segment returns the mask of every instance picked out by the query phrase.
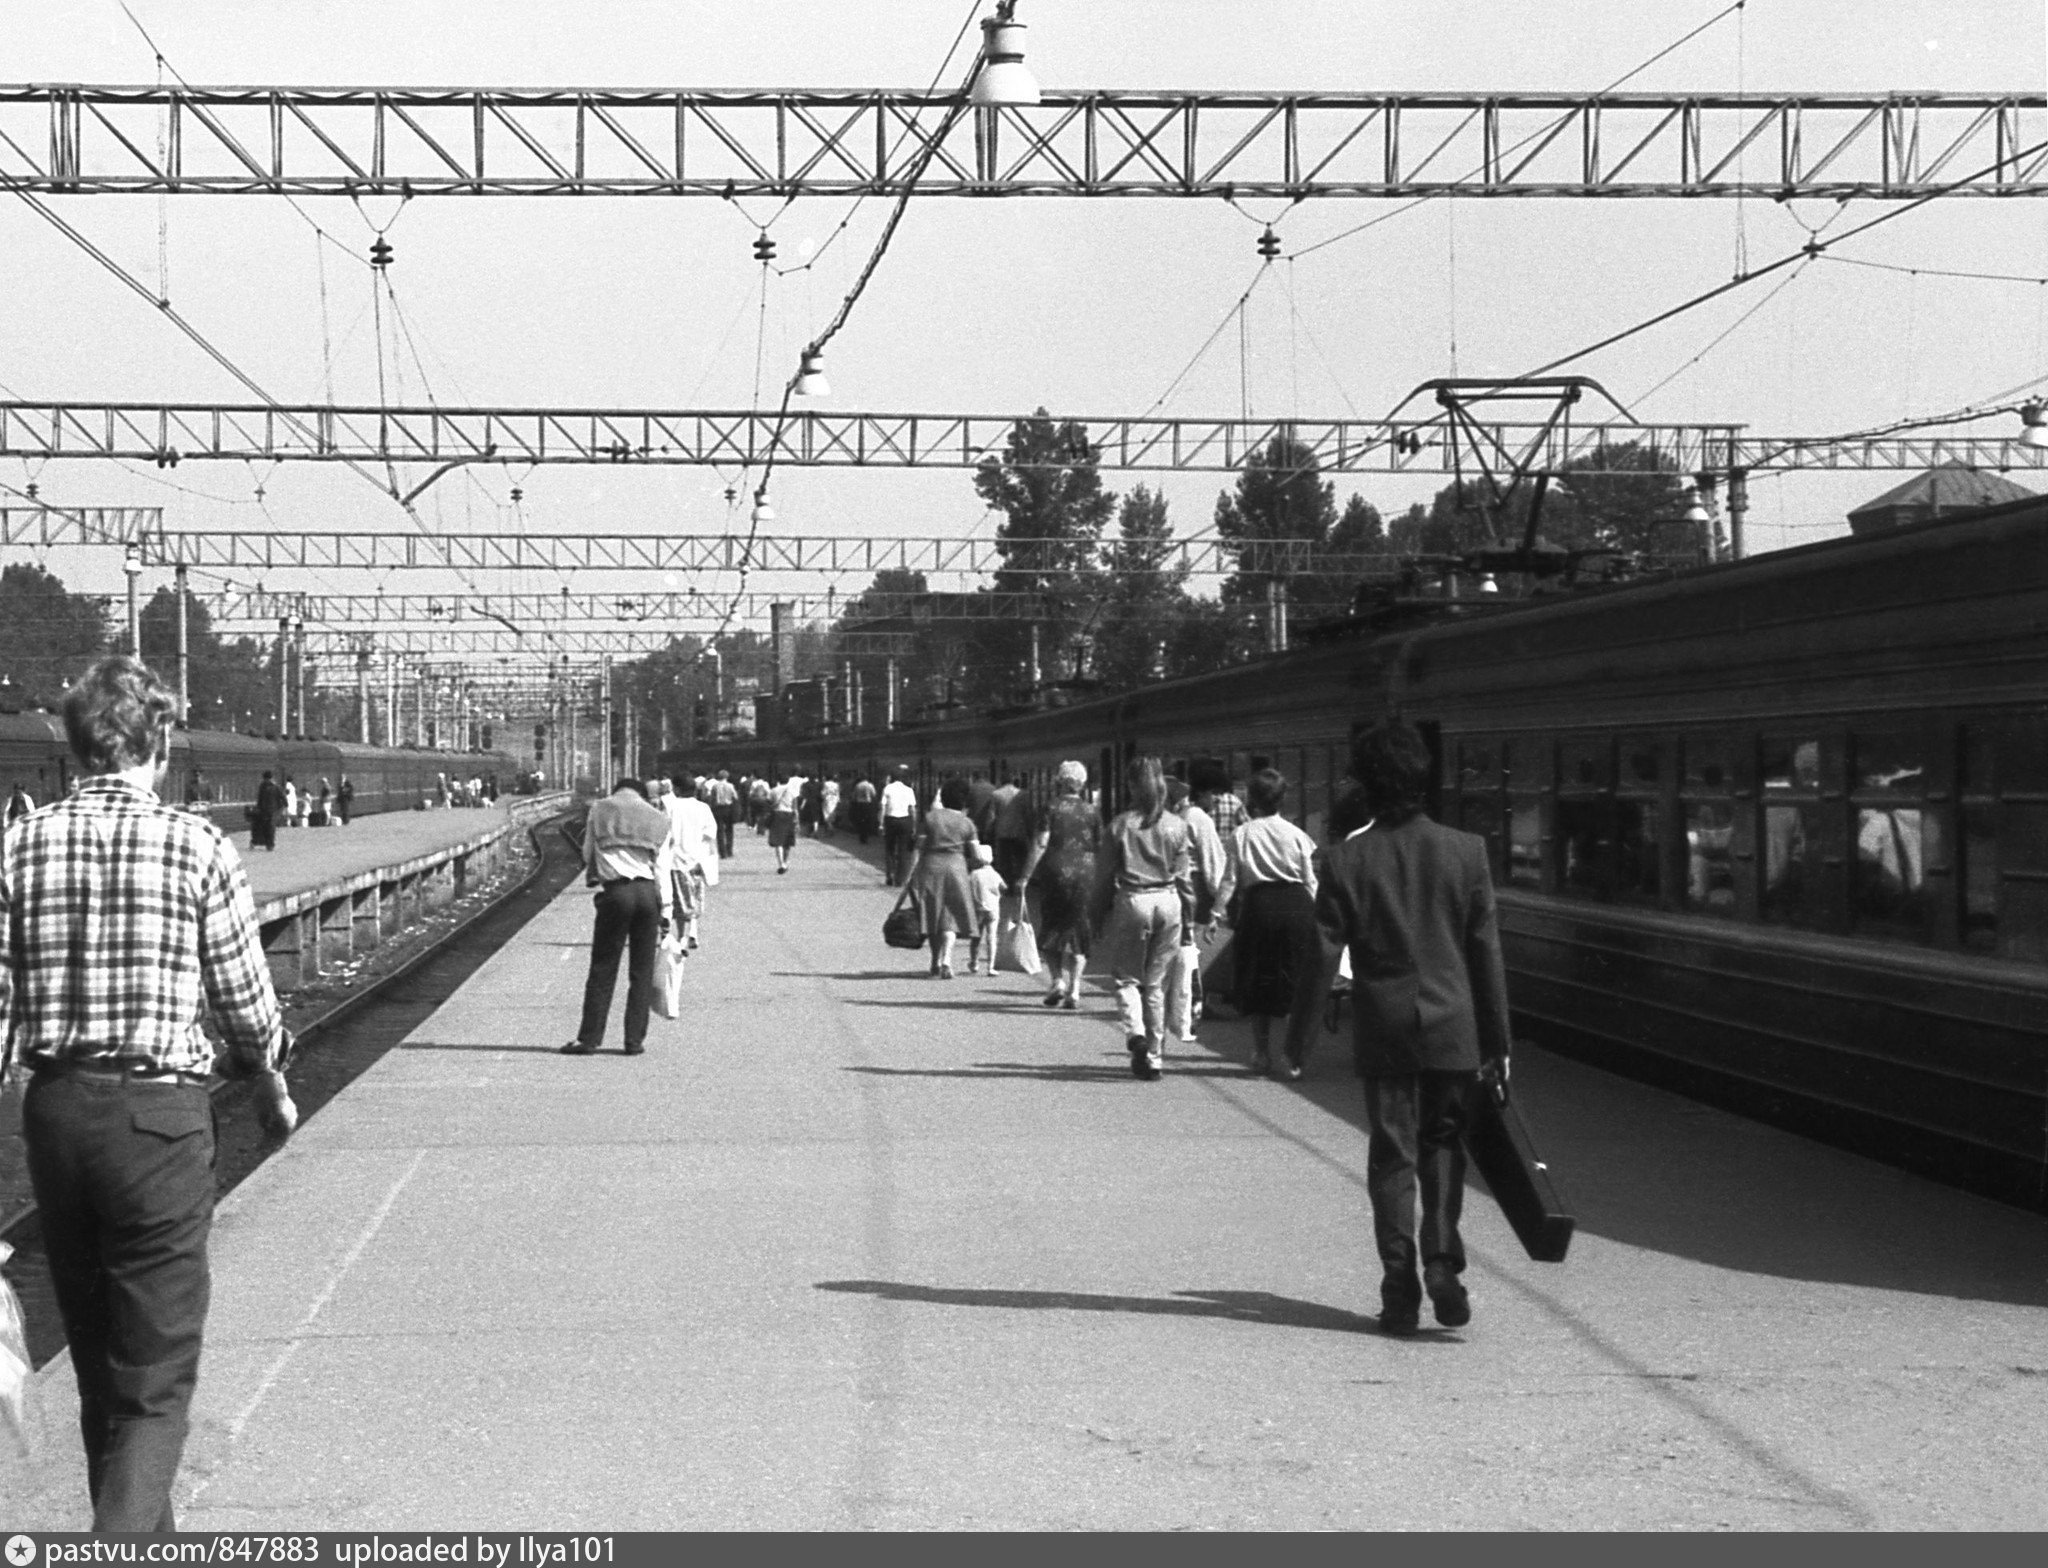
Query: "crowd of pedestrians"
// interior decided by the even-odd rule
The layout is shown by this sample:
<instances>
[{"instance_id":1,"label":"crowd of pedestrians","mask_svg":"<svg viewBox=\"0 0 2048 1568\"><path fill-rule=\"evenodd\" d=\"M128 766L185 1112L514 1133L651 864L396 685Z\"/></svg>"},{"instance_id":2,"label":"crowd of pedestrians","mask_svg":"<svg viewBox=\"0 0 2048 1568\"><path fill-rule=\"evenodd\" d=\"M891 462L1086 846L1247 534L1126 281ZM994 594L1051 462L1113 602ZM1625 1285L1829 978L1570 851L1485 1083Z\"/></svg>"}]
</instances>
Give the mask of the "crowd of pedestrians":
<instances>
[{"instance_id":1,"label":"crowd of pedestrians","mask_svg":"<svg viewBox=\"0 0 2048 1568\"><path fill-rule=\"evenodd\" d=\"M1329 803L1322 846L1285 815L1290 781L1270 766L1252 772L1241 797L1220 760L1194 761L1185 780L1167 777L1157 757L1132 758L1121 780L1125 810L1107 815L1084 763L1060 763L1048 797L1036 802L1023 776L996 785L983 776L944 779L923 815L903 769L878 789L860 779L848 797L856 811L871 804L884 841L884 883L905 888L929 942L931 975L951 980L958 938L968 937L970 969L993 974L997 924L1028 923L1047 972L1046 1007L1078 1012L1091 956L1106 969L1134 1077L1161 1080L1170 1031L1191 1040L1207 1006L1224 1001L1250 1025L1252 1072L1297 1081L1330 998L1348 996L1369 1127L1368 1177L1382 1277L1380 1326L1393 1334L1414 1332L1424 1298L1447 1327L1470 1320L1459 1225L1465 1158L1462 1139L1478 1083L1506 1080L1510 1030L1496 912L1482 839L1432 822L1423 810L1433 764L1413 727L1394 719L1360 732L1346 789ZM868 818L851 822L866 843Z\"/></svg>"}]
</instances>

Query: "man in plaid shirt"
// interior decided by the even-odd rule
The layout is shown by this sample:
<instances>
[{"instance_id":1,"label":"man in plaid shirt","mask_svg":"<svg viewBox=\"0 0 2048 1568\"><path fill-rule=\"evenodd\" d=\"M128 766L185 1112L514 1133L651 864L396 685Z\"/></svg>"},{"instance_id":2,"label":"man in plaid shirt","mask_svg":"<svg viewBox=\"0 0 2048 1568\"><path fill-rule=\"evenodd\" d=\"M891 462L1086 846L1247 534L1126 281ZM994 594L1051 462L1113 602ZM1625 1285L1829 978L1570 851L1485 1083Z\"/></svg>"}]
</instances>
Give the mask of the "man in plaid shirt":
<instances>
[{"instance_id":1,"label":"man in plaid shirt","mask_svg":"<svg viewBox=\"0 0 2048 1568\"><path fill-rule=\"evenodd\" d=\"M253 901L234 850L212 823L159 802L175 696L137 659L102 658L66 696L63 713L70 745L89 776L72 798L34 813L0 837L0 1076L18 1060L30 1074L22 1124L49 1266L74 1363L96 1531L174 1530L170 1493L184 1445L210 1290L206 1246L214 1202L214 1125L207 1083L216 1055L200 1024L210 1007L228 1047L219 1064L230 1077L255 1076L257 1110L274 1135L288 1134L297 1117L281 1072L290 1048L258 938Z\"/></svg>"}]
</instances>

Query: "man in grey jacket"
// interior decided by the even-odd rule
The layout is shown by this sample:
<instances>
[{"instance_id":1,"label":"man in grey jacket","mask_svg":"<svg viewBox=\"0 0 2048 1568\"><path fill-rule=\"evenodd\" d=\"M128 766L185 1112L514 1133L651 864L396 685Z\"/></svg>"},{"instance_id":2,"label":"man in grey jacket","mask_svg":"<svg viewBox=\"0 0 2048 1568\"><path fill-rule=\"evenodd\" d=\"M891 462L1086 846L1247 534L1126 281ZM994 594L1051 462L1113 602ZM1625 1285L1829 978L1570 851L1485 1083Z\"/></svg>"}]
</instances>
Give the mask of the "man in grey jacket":
<instances>
[{"instance_id":1,"label":"man in grey jacket","mask_svg":"<svg viewBox=\"0 0 2048 1568\"><path fill-rule=\"evenodd\" d=\"M652 1005L655 962L666 900L657 876L657 861L672 829L667 814L649 802L639 779L621 779L612 795L590 807L583 840L587 884L598 888L591 960L577 1037L561 1048L561 1055L595 1055L601 1041L616 985L621 955L631 947L623 1027L625 1055L642 1055Z\"/></svg>"},{"instance_id":2,"label":"man in grey jacket","mask_svg":"<svg viewBox=\"0 0 2048 1568\"><path fill-rule=\"evenodd\" d=\"M1415 1331L1425 1290L1440 1324L1460 1327L1471 1318L1459 1231L1469 1095L1482 1072L1504 1073L1510 1045L1509 1012L1492 882L1484 839L1435 823L1422 812L1433 769L1429 749L1412 725L1393 719L1363 732L1353 744L1352 768L1373 819L1367 829L1326 850L1316 909L1326 963L1303 986L1290 1022L1289 1058L1299 1060L1339 951L1348 948L1353 968L1354 1052L1364 1083L1370 1132L1368 1179L1377 1248L1383 1265L1381 1330L1399 1335Z\"/></svg>"}]
</instances>

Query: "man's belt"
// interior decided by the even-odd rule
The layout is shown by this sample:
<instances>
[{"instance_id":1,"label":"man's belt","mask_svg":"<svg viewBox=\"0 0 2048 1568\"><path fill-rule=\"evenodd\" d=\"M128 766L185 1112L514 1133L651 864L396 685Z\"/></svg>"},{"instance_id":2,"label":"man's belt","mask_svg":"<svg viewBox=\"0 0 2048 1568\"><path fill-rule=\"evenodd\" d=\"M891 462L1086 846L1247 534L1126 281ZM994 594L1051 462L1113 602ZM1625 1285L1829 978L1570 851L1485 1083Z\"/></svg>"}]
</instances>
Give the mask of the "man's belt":
<instances>
[{"instance_id":1,"label":"man's belt","mask_svg":"<svg viewBox=\"0 0 2048 1568\"><path fill-rule=\"evenodd\" d=\"M96 1083L157 1083L204 1087L209 1083L209 1074L137 1064L125 1066L103 1066L49 1057L25 1057L25 1065L38 1077L67 1078Z\"/></svg>"}]
</instances>

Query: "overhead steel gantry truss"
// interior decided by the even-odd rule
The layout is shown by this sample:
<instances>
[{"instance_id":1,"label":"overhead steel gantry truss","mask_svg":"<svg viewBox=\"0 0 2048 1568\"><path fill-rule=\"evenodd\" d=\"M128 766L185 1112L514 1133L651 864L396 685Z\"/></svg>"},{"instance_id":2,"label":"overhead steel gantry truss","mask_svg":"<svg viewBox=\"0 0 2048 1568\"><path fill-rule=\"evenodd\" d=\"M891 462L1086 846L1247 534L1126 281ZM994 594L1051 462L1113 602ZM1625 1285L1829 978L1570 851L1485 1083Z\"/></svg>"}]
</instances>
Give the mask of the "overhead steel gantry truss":
<instances>
[{"instance_id":1,"label":"overhead steel gantry truss","mask_svg":"<svg viewBox=\"0 0 2048 1568\"><path fill-rule=\"evenodd\" d=\"M359 633L308 626L303 639L308 658L352 660L365 653L375 660L387 655L416 664L476 666L479 660L520 660L521 669L541 668L559 656L590 661L604 654L628 659L662 651L684 633L640 627L536 629L525 636L502 628L467 627L451 636L424 630L380 631L371 642ZM834 632L832 658L907 654L915 637L909 630ZM331 679L340 683L342 675L330 671Z\"/></svg>"},{"instance_id":2,"label":"overhead steel gantry truss","mask_svg":"<svg viewBox=\"0 0 2048 1568\"><path fill-rule=\"evenodd\" d=\"M691 590L637 594L553 593L342 594L227 588L193 593L216 626L252 624L272 628L282 618L301 618L309 624L363 629L511 628L531 634L569 627L640 627L676 630L764 620L779 606L798 621L833 620L857 610L865 620L896 616L915 623L972 619L1032 618L1044 614L1046 595L1016 591L939 592L737 593ZM1392 556L1352 558L1369 564L1360 576L1394 578L1403 564ZM1303 542L1287 541L1287 553Z\"/></svg>"},{"instance_id":3,"label":"overhead steel gantry truss","mask_svg":"<svg viewBox=\"0 0 2048 1568\"><path fill-rule=\"evenodd\" d=\"M252 571L291 569L442 569L462 571L656 571L688 575L723 572L867 575L886 570L977 575L996 571L1008 562L995 538L868 536L585 534L535 536L505 533L297 532L277 533L169 529L136 537L145 565ZM1224 576L1240 568L1240 544L1209 535L1172 539L1158 569ZM1330 556L1309 540L1262 540L1257 543L1262 570L1300 571L1312 563L1323 569L1367 572L1387 556ZM1073 540L1012 539L1002 545L1019 551L1042 545L1070 552ZM126 543L53 532L45 543Z\"/></svg>"},{"instance_id":4,"label":"overhead steel gantry truss","mask_svg":"<svg viewBox=\"0 0 2048 1568\"><path fill-rule=\"evenodd\" d=\"M95 403L0 401L0 457L136 460L168 465L187 460L288 461L422 464L639 464L741 468L776 464L821 467L968 468L1001 454L1020 415L830 411L685 410ZM1405 420L1080 417L1105 469L1232 472L1278 436L1305 446L1324 472L1449 472L1454 464L1448 429L1439 418ZM1626 442L1649 448L1684 472L1727 467L1741 439L1741 425L1566 422L1477 424L1474 428L1504 451L1530 449L1534 466L1597 471L1598 453Z\"/></svg>"},{"instance_id":5,"label":"overhead steel gantry truss","mask_svg":"<svg viewBox=\"0 0 2048 1568\"><path fill-rule=\"evenodd\" d=\"M1919 197L1931 194L2036 195L2044 193L2044 97L2037 93L1347 93L1047 91L1039 105L958 112L959 96L904 91L38 86L0 86L0 185L52 194L825 196L875 195L1316 198L1459 194L1525 197Z\"/></svg>"},{"instance_id":6,"label":"overhead steel gantry truss","mask_svg":"<svg viewBox=\"0 0 2048 1568\"><path fill-rule=\"evenodd\" d=\"M636 464L744 469L764 466L970 469L1001 454L1020 415L1012 414L733 411L0 401L0 458L146 461L165 466L188 460L434 465ZM2027 447L2019 439L1926 432L1883 436L1765 437L1736 424L1652 424L1564 419L1551 423L1466 420L1464 446L1512 456L1523 471L1640 473L1640 454L1653 454L1678 473L1922 469L1949 461L1993 469L2048 469L2048 448ZM1322 473L1453 474L1461 461L1450 427L1440 415L1398 420L1072 416L1097 447L1100 466L1112 470L1234 472L1278 437L1305 447ZM1633 451L1604 468L1603 457L1625 447Z\"/></svg>"}]
</instances>

